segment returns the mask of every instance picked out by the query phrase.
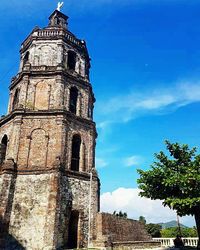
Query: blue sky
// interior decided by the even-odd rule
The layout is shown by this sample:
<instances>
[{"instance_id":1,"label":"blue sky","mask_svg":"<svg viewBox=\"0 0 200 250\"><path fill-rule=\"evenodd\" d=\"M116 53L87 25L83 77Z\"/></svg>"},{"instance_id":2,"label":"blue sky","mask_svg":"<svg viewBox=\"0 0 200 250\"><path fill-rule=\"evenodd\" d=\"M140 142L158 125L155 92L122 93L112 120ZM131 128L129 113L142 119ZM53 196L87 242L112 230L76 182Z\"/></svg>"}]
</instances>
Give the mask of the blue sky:
<instances>
[{"instance_id":1,"label":"blue sky","mask_svg":"<svg viewBox=\"0 0 200 250\"><path fill-rule=\"evenodd\" d=\"M95 112L95 118L99 135L97 140L96 163L101 180L102 209L110 212L114 209L110 201L114 204L114 200L119 201L122 196L130 198L129 204L122 206L116 203L117 208L125 210L133 217L144 215L150 220L158 221L162 218L156 218L149 212L138 208L138 214L133 212L135 208L133 204L135 199L133 193L137 195L137 168L148 169L153 160L153 154L164 148L163 140L167 139L183 143L187 143L191 146L199 146L200 118L199 114L200 106L200 82L199 78L200 60L200 0L194 0L97 0L90 0L75 1L69 0L64 3L62 11L69 16L69 29L78 37L86 40L90 55L92 59L91 78L96 99ZM0 66L0 114L6 113L8 97L8 86L10 82L10 78L16 74L19 66L19 49L21 43L36 25L43 27L48 24L48 17L57 5L57 0L31 0L1 0L0 11L0 51L1 55ZM162 216L166 215L166 220L176 218L168 211L164 210ZM187 218L184 223L192 224L191 220ZM157 210L158 205L148 205Z\"/></svg>"}]
</instances>

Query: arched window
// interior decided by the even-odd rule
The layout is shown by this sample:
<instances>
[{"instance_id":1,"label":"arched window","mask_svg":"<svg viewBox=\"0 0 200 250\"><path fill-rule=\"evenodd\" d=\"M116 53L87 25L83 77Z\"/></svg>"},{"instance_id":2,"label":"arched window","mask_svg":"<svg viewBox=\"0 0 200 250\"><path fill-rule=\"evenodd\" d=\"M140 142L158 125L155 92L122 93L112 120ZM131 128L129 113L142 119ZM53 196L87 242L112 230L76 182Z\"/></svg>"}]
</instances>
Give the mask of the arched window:
<instances>
[{"instance_id":1,"label":"arched window","mask_svg":"<svg viewBox=\"0 0 200 250\"><path fill-rule=\"evenodd\" d=\"M75 114L76 114L77 104L78 92L77 88L73 87L70 89L70 99L69 108L70 112L74 113Z\"/></svg>"},{"instance_id":2,"label":"arched window","mask_svg":"<svg viewBox=\"0 0 200 250\"><path fill-rule=\"evenodd\" d=\"M75 70L76 62L76 53L72 51L68 51L68 61L67 66L68 64L68 69L73 70Z\"/></svg>"},{"instance_id":3,"label":"arched window","mask_svg":"<svg viewBox=\"0 0 200 250\"><path fill-rule=\"evenodd\" d=\"M13 110L17 108L19 103L19 89L16 89L13 100L12 108Z\"/></svg>"},{"instance_id":4,"label":"arched window","mask_svg":"<svg viewBox=\"0 0 200 250\"><path fill-rule=\"evenodd\" d=\"M23 65L25 65L29 60L29 51L27 51L24 57L23 61Z\"/></svg>"},{"instance_id":5,"label":"arched window","mask_svg":"<svg viewBox=\"0 0 200 250\"><path fill-rule=\"evenodd\" d=\"M8 139L7 135L4 135L1 142L0 147L0 163L1 165L4 161L6 157L6 153L7 149Z\"/></svg>"},{"instance_id":6,"label":"arched window","mask_svg":"<svg viewBox=\"0 0 200 250\"><path fill-rule=\"evenodd\" d=\"M79 171L80 155L80 153L81 139L79 135L74 135L72 141L72 149L71 164L71 170L78 171Z\"/></svg>"}]
</instances>

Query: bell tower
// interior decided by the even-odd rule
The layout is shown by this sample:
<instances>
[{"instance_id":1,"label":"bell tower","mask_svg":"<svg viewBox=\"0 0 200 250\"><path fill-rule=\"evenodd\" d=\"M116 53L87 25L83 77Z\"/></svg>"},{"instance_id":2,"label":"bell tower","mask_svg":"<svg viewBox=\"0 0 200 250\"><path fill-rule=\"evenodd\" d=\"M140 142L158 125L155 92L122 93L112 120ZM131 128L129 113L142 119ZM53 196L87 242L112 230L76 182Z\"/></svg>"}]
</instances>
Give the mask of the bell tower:
<instances>
[{"instance_id":1,"label":"bell tower","mask_svg":"<svg viewBox=\"0 0 200 250\"><path fill-rule=\"evenodd\" d=\"M93 109L95 100L91 84L89 80L90 60L85 41L79 39L68 30L68 17L56 9L50 16L48 26L44 28L35 27L22 44L20 51L20 66L18 74L12 79L10 87L10 95L8 107L8 114L0 120L0 221L2 232L0 242L4 249L9 249L11 243L27 249L43 249L76 248L87 247L95 237L95 220L99 207L99 192L100 182L95 169L95 141L97 136L95 124L93 120Z\"/></svg>"}]
</instances>

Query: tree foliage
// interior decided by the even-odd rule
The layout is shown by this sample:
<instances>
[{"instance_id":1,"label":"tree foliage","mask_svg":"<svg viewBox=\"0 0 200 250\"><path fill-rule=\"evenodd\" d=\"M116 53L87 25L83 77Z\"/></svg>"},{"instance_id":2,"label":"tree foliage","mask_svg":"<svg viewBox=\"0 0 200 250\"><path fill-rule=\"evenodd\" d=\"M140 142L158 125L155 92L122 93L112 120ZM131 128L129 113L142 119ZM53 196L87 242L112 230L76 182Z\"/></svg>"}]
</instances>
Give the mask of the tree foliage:
<instances>
[{"instance_id":1,"label":"tree foliage","mask_svg":"<svg viewBox=\"0 0 200 250\"><path fill-rule=\"evenodd\" d=\"M145 227L147 231L152 237L157 237L155 238L160 237L161 237L161 229L162 229L161 225L157 224L149 223L150 224L146 224Z\"/></svg>"},{"instance_id":2,"label":"tree foliage","mask_svg":"<svg viewBox=\"0 0 200 250\"><path fill-rule=\"evenodd\" d=\"M139 216L139 222L140 222L144 225L146 230L147 230L148 234L149 234L153 237L161 237L161 233L160 232L162 228L162 226L158 224L154 224L152 223L146 224L146 220L144 216Z\"/></svg>"},{"instance_id":3,"label":"tree foliage","mask_svg":"<svg viewBox=\"0 0 200 250\"><path fill-rule=\"evenodd\" d=\"M118 214L115 210L113 213L113 215L114 215L121 218L127 218L127 213L125 212L119 211Z\"/></svg>"},{"instance_id":4,"label":"tree foliage","mask_svg":"<svg viewBox=\"0 0 200 250\"><path fill-rule=\"evenodd\" d=\"M140 216L139 218L139 222L143 223L145 225L146 224L146 220L144 216Z\"/></svg>"},{"instance_id":5,"label":"tree foliage","mask_svg":"<svg viewBox=\"0 0 200 250\"><path fill-rule=\"evenodd\" d=\"M179 228L177 227L170 227L172 228L168 228L162 229L160 233L161 233L161 237L166 238L174 238L179 234L180 234ZM197 231L195 227L191 228L181 228L181 236L184 237L197 237L198 235L197 236Z\"/></svg>"},{"instance_id":6,"label":"tree foliage","mask_svg":"<svg viewBox=\"0 0 200 250\"><path fill-rule=\"evenodd\" d=\"M152 164L151 169L146 171L138 170L140 177L138 180L139 187L142 191L140 192L140 196L150 198L154 200L158 199L163 200L164 205L177 211L177 214L181 216L188 215L194 215L195 217L198 233L200 236L200 155L196 155L196 148L189 149L188 145L181 145L177 143L171 143L167 140L165 143L170 155L166 155L163 151L155 155L156 161Z\"/></svg>"},{"instance_id":7,"label":"tree foliage","mask_svg":"<svg viewBox=\"0 0 200 250\"><path fill-rule=\"evenodd\" d=\"M195 214L195 210L197 206L200 206L200 155L195 156L196 148L189 150L188 145L182 145L182 146L177 143L171 144L170 142L166 141L167 148L174 159L169 159L167 155L162 151L154 156L159 160L154 162L151 169L147 171L137 170L141 177L138 179L139 187L141 190L140 195L146 197L153 199L159 199L164 200L163 204L168 206L176 210L180 216L186 215Z\"/></svg>"}]
</instances>

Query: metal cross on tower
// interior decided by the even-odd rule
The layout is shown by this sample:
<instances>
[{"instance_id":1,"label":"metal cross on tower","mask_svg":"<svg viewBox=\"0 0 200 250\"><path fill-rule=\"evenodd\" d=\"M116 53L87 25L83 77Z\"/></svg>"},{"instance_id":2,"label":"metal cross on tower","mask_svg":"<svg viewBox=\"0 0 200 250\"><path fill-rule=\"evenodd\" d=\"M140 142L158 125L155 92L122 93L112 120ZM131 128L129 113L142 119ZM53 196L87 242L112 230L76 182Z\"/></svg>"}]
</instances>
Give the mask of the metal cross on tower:
<instances>
[{"instance_id":1,"label":"metal cross on tower","mask_svg":"<svg viewBox=\"0 0 200 250\"><path fill-rule=\"evenodd\" d=\"M59 11L60 11L64 4L64 2L58 2L57 9Z\"/></svg>"}]
</instances>

